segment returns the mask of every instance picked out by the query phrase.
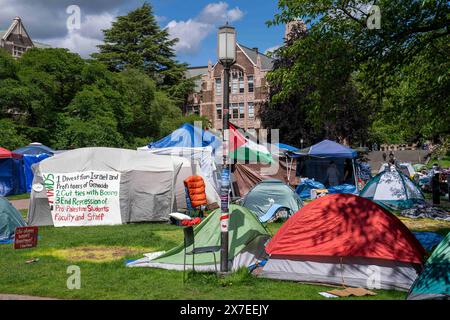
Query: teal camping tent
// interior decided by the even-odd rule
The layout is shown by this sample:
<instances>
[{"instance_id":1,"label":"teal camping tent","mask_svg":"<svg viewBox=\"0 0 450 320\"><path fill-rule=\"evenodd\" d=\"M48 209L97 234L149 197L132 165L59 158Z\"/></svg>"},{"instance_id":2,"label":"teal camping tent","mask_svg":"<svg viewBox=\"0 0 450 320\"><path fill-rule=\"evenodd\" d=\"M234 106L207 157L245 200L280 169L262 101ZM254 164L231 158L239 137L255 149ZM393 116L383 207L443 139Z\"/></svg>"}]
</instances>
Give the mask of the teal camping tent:
<instances>
[{"instance_id":1,"label":"teal camping tent","mask_svg":"<svg viewBox=\"0 0 450 320\"><path fill-rule=\"evenodd\" d=\"M373 200L379 204L392 209L405 209L413 207L416 204L422 204L426 202L422 193L408 177L398 170L394 169L389 169L380 173L374 177L368 182L360 193L360 196Z\"/></svg>"},{"instance_id":2,"label":"teal camping tent","mask_svg":"<svg viewBox=\"0 0 450 320\"><path fill-rule=\"evenodd\" d=\"M441 299L450 299L450 233L449 232L445 238L439 244L425 264L424 269L411 288L407 298L409 300Z\"/></svg>"},{"instance_id":3,"label":"teal camping tent","mask_svg":"<svg viewBox=\"0 0 450 320\"><path fill-rule=\"evenodd\" d=\"M288 209L290 215L298 211L302 206L302 202L298 194L289 186L280 180L272 179L268 180L264 180L260 182L248 192L243 201L242 205L257 215L260 219L274 206L278 205ZM271 214L274 215L275 211Z\"/></svg>"},{"instance_id":4,"label":"teal camping tent","mask_svg":"<svg viewBox=\"0 0 450 320\"><path fill-rule=\"evenodd\" d=\"M0 243L5 242L9 242L13 238L16 227L26 226L26 224L21 215L19 211L14 207L12 205L6 198L0 197Z\"/></svg>"}]
</instances>

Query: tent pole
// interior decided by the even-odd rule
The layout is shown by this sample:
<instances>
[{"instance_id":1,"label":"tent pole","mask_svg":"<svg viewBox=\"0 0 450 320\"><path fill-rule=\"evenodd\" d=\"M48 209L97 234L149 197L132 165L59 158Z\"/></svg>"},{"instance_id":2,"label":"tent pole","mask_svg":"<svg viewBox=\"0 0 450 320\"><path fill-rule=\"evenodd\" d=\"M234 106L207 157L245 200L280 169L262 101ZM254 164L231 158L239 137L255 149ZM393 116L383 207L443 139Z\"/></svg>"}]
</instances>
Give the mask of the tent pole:
<instances>
[{"instance_id":1,"label":"tent pole","mask_svg":"<svg viewBox=\"0 0 450 320\"><path fill-rule=\"evenodd\" d=\"M355 183L355 185L357 192L359 192L358 181L356 171L355 163L354 159L352 159L353 171Z\"/></svg>"}]
</instances>

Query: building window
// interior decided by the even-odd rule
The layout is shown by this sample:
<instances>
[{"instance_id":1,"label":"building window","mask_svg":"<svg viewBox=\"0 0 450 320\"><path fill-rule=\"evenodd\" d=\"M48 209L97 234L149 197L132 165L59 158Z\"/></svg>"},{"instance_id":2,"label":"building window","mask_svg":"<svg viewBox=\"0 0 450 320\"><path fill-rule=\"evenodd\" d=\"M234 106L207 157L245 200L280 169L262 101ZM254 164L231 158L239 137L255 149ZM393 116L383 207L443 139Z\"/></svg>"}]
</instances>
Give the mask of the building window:
<instances>
[{"instance_id":1,"label":"building window","mask_svg":"<svg viewBox=\"0 0 450 320\"><path fill-rule=\"evenodd\" d=\"M253 76L249 76L247 77L248 81L248 92L254 92L254 80Z\"/></svg>"},{"instance_id":2,"label":"building window","mask_svg":"<svg viewBox=\"0 0 450 320\"><path fill-rule=\"evenodd\" d=\"M230 106L232 106L232 118L234 119L238 119L239 117L239 105L236 103L234 103Z\"/></svg>"},{"instance_id":3,"label":"building window","mask_svg":"<svg viewBox=\"0 0 450 320\"><path fill-rule=\"evenodd\" d=\"M193 114L200 115L200 107L198 106L194 106L193 109Z\"/></svg>"},{"instance_id":4,"label":"building window","mask_svg":"<svg viewBox=\"0 0 450 320\"><path fill-rule=\"evenodd\" d=\"M217 96L221 96L222 94L222 87L221 78L216 78L215 81L215 93Z\"/></svg>"},{"instance_id":5,"label":"building window","mask_svg":"<svg viewBox=\"0 0 450 320\"><path fill-rule=\"evenodd\" d=\"M243 75L240 75L239 78L239 93L244 93L244 79Z\"/></svg>"},{"instance_id":6,"label":"building window","mask_svg":"<svg viewBox=\"0 0 450 320\"><path fill-rule=\"evenodd\" d=\"M233 94L237 94L238 92L238 77L236 73L233 73L232 77L231 86L231 93Z\"/></svg>"},{"instance_id":7,"label":"building window","mask_svg":"<svg viewBox=\"0 0 450 320\"><path fill-rule=\"evenodd\" d=\"M21 57L24 52L25 54L26 49L25 47L15 46L14 44L13 49L13 56L16 57Z\"/></svg>"},{"instance_id":8,"label":"building window","mask_svg":"<svg viewBox=\"0 0 450 320\"><path fill-rule=\"evenodd\" d=\"M243 119L244 117L245 119L245 112L244 103L239 103L239 118Z\"/></svg>"},{"instance_id":9,"label":"building window","mask_svg":"<svg viewBox=\"0 0 450 320\"><path fill-rule=\"evenodd\" d=\"M248 118L250 119L254 119L255 115L254 105L253 102L248 102Z\"/></svg>"},{"instance_id":10,"label":"building window","mask_svg":"<svg viewBox=\"0 0 450 320\"><path fill-rule=\"evenodd\" d=\"M216 104L216 118L218 119L222 119L222 108L221 104Z\"/></svg>"}]
</instances>

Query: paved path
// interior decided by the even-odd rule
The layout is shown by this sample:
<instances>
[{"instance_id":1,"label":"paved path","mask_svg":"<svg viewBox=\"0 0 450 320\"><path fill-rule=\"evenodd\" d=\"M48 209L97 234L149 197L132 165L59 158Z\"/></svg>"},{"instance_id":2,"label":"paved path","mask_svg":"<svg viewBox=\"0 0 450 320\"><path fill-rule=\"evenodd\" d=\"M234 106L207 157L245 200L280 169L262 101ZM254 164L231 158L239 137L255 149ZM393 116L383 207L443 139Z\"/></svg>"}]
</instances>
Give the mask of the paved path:
<instances>
[{"instance_id":1,"label":"paved path","mask_svg":"<svg viewBox=\"0 0 450 320\"><path fill-rule=\"evenodd\" d=\"M0 300L57 300L59 299L44 297L31 296L25 295L7 294L0 294Z\"/></svg>"},{"instance_id":2,"label":"paved path","mask_svg":"<svg viewBox=\"0 0 450 320\"><path fill-rule=\"evenodd\" d=\"M18 200L10 200L11 204L17 209L19 210L28 209L29 207L30 200L28 199L20 199Z\"/></svg>"}]
</instances>

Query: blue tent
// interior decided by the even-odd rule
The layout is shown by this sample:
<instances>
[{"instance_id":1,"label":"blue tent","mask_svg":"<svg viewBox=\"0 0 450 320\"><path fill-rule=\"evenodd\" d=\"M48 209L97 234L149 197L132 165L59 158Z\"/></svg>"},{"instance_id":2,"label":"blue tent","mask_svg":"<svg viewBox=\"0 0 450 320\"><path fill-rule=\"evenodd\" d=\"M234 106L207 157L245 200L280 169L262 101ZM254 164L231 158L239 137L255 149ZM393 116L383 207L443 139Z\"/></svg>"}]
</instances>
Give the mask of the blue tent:
<instances>
[{"instance_id":1,"label":"blue tent","mask_svg":"<svg viewBox=\"0 0 450 320\"><path fill-rule=\"evenodd\" d=\"M31 143L30 145L14 150L15 153L23 155L23 169L25 180L26 192L31 192L32 183L34 175L33 176L32 165L54 155L55 151L48 147L39 143Z\"/></svg>"},{"instance_id":2,"label":"blue tent","mask_svg":"<svg viewBox=\"0 0 450 320\"><path fill-rule=\"evenodd\" d=\"M25 179L24 174L22 168L23 160L21 155L17 154L5 149L0 148L0 196L5 196L19 194L26 192L25 183Z\"/></svg>"},{"instance_id":3,"label":"blue tent","mask_svg":"<svg viewBox=\"0 0 450 320\"><path fill-rule=\"evenodd\" d=\"M307 156L323 158L348 158L353 159L357 157L357 151L345 146L330 140L324 140L309 147L300 150L296 152L291 156L296 157L300 157Z\"/></svg>"},{"instance_id":4,"label":"blue tent","mask_svg":"<svg viewBox=\"0 0 450 320\"><path fill-rule=\"evenodd\" d=\"M32 169L32 165L41 161L47 158L51 157L51 155L47 154L43 153L45 154L27 155L26 153L23 157L23 168L25 179L26 188L26 192L31 192L32 184L34 176Z\"/></svg>"},{"instance_id":5,"label":"blue tent","mask_svg":"<svg viewBox=\"0 0 450 320\"><path fill-rule=\"evenodd\" d=\"M39 143L32 143L27 146L14 150L15 153L25 155L38 155L43 154L54 155L55 151L52 149L46 146Z\"/></svg>"},{"instance_id":6,"label":"blue tent","mask_svg":"<svg viewBox=\"0 0 450 320\"><path fill-rule=\"evenodd\" d=\"M315 181L325 184L327 183L327 177L326 175L327 169L331 161L335 162L341 179L343 184L352 184L357 185L356 176L356 172L354 160L357 156L357 151L348 147L330 140L324 140L316 144L298 151L289 153L289 156L295 158L300 158L297 163L296 175L315 179ZM351 160L352 170L352 174L350 175L343 181L346 162ZM350 189L346 187L334 189L334 193L347 193ZM357 191L355 187L355 192Z\"/></svg>"},{"instance_id":7,"label":"blue tent","mask_svg":"<svg viewBox=\"0 0 450 320\"><path fill-rule=\"evenodd\" d=\"M191 148L198 147L202 147L211 146L214 152L221 144L220 139L210 132L204 130L189 123L184 123L181 127L177 129L169 135L165 137L158 141L149 144L148 147L151 148L183 147Z\"/></svg>"}]
</instances>

